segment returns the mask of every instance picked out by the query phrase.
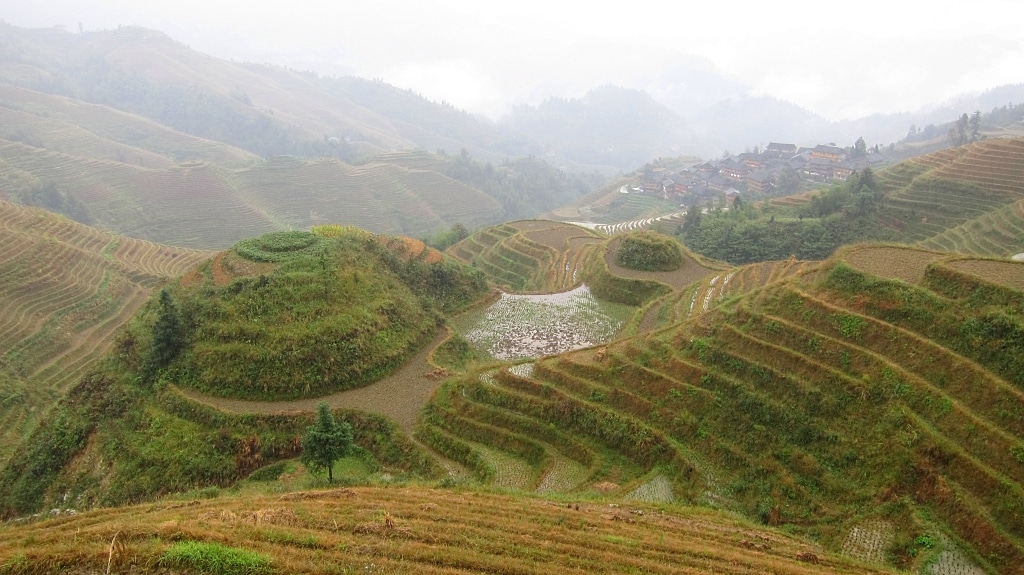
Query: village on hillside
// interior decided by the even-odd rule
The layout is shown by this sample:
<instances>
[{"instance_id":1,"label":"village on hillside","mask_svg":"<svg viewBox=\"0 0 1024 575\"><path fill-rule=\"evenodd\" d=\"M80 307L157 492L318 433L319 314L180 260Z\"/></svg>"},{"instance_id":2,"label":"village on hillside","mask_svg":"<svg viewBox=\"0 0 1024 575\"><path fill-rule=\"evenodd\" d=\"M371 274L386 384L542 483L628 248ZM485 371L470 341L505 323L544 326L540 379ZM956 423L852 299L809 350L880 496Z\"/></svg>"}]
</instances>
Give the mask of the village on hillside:
<instances>
[{"instance_id":1,"label":"village on hillside","mask_svg":"<svg viewBox=\"0 0 1024 575\"><path fill-rule=\"evenodd\" d=\"M875 170L891 163L891 159L877 148L868 149L861 138L854 147L843 148L830 144L807 148L785 143L771 143L764 148L690 165L681 165L679 159L661 159L644 167L640 172L639 183L625 187L620 191L660 197L681 206L732 207L737 198L752 199L796 193L810 187L835 181L845 181L852 173L868 168Z\"/></svg>"}]
</instances>

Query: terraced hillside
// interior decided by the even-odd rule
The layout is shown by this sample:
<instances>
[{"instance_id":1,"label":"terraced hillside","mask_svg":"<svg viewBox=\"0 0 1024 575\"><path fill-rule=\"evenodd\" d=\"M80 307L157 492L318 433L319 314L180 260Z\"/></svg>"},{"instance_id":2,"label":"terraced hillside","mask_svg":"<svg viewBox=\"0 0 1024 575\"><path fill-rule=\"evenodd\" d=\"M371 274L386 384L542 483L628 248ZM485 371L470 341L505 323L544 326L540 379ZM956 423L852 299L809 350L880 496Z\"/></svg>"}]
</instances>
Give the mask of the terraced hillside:
<instances>
[{"instance_id":1,"label":"terraced hillside","mask_svg":"<svg viewBox=\"0 0 1024 575\"><path fill-rule=\"evenodd\" d=\"M169 247L114 235L84 226L42 210L0 201L0 317L0 438L0 461L6 461L19 441L30 432L46 409L110 349L115 334L160 284L178 276L208 257L209 253Z\"/></svg>"},{"instance_id":2,"label":"terraced hillside","mask_svg":"<svg viewBox=\"0 0 1024 575\"><path fill-rule=\"evenodd\" d=\"M79 220L125 235L196 249L223 249L242 239L276 230L305 229L324 222L356 225L374 232L427 238L458 223L471 229L500 222L503 218L528 216L579 195L592 180L567 174L539 159L511 158L499 128L448 106L436 105L406 91L353 78L322 79L278 67L231 63L201 54L157 32L134 27L77 35L58 30L24 30L0 23L0 198L55 209L26 199L36 187L52 186L85 208ZM485 162L505 159L500 170ZM522 143L516 147L526 155L532 144ZM444 150L462 150L458 156L448 156ZM441 150L438 154L409 150Z\"/></svg>"},{"instance_id":3,"label":"terraced hillside","mask_svg":"<svg viewBox=\"0 0 1024 575\"><path fill-rule=\"evenodd\" d=\"M0 573L162 573L166 572L239 573L413 573L436 574L479 573L513 574L616 573L702 573L823 575L828 574L864 575L882 572L832 554L811 543L711 511L691 509L669 510L639 502L620 505L599 501L552 500L481 492L441 490L418 487L382 487L224 497L212 500L168 500L135 507L98 510L74 516L22 524L0 525Z\"/></svg>"},{"instance_id":4,"label":"terraced hillside","mask_svg":"<svg viewBox=\"0 0 1024 575\"><path fill-rule=\"evenodd\" d=\"M84 102L4 83L0 87L0 139L20 142L67 156L127 164L143 168L158 169L168 168L179 162L201 160L232 169L245 167L259 160L259 156L228 145L176 131L154 121L106 106Z\"/></svg>"},{"instance_id":5,"label":"terraced hillside","mask_svg":"<svg viewBox=\"0 0 1024 575\"><path fill-rule=\"evenodd\" d=\"M524 220L481 229L448 249L448 254L468 265L475 267L484 273L490 281L508 291L527 292L547 292L562 291L572 287L581 281L582 267L588 258L603 241L601 234L571 224L538 220Z\"/></svg>"},{"instance_id":6,"label":"terraced hillside","mask_svg":"<svg viewBox=\"0 0 1024 575\"><path fill-rule=\"evenodd\" d=\"M420 237L458 222L471 228L490 223L502 209L497 200L479 190L443 175L438 164L426 168L404 167L386 162L392 155L372 163L354 166L332 159L305 161L294 158L279 158L237 173L241 193L249 198L252 204L260 206L275 225L300 229L323 223L340 223L360 227L376 233L397 234Z\"/></svg>"},{"instance_id":7,"label":"terraced hillside","mask_svg":"<svg viewBox=\"0 0 1024 575\"><path fill-rule=\"evenodd\" d=\"M355 225L377 232L422 236L457 222L474 227L490 221L501 207L493 197L434 171L401 168L392 164L378 163L354 167L335 160L308 161L295 158L279 158L242 170L230 170L203 161L152 169L115 161L67 155L18 143L0 141L0 175L25 190L42 183L52 183L86 206L98 225L116 232L153 241L198 248L220 248L254 235L280 229L308 228L325 222ZM17 196L15 185L7 188L10 200Z\"/></svg>"},{"instance_id":8,"label":"terraced hillside","mask_svg":"<svg viewBox=\"0 0 1024 575\"><path fill-rule=\"evenodd\" d=\"M968 146L947 149L914 158L880 171L876 176L886 192L876 218L879 228L898 241L916 244L927 249L981 256L1008 257L1024 250L1024 139L997 138L977 142ZM816 191L770 201L769 206L795 213L806 211Z\"/></svg>"},{"instance_id":9,"label":"terraced hillside","mask_svg":"<svg viewBox=\"0 0 1024 575\"><path fill-rule=\"evenodd\" d=\"M608 345L467 376L446 385L428 410L421 438L474 471L479 480L531 490L616 494L625 498L698 503L734 510L759 521L814 536L830 549L880 564L952 574L956 565L992 573L1024 573L1024 387L1019 316L1024 286L1024 264L1001 260L971 259L909 248L860 245L820 265L789 261L777 269L741 268L715 284L762 286L696 313L684 322ZM675 306L694 298L686 291Z\"/></svg>"}]
</instances>

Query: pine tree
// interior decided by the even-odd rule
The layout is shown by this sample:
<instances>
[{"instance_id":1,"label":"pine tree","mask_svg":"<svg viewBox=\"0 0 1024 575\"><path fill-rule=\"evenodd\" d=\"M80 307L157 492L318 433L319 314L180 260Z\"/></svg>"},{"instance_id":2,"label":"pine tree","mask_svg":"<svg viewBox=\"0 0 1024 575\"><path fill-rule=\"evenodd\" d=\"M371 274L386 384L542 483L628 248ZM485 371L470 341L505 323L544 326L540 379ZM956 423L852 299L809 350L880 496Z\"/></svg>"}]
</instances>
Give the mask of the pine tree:
<instances>
[{"instance_id":1,"label":"pine tree","mask_svg":"<svg viewBox=\"0 0 1024 575\"><path fill-rule=\"evenodd\" d=\"M181 323L177 307L168 290L164 289L160 293L157 319L153 327L153 345L151 359L151 369L155 370L167 366L177 355L183 346L183 337Z\"/></svg>"},{"instance_id":2,"label":"pine tree","mask_svg":"<svg viewBox=\"0 0 1024 575\"><path fill-rule=\"evenodd\" d=\"M353 431L350 424L344 421L340 423L335 421L327 404L322 402L317 405L317 420L315 424L307 428L302 440L302 452L301 461L314 473L326 468L329 482L333 482L333 466L336 461L350 454L353 446Z\"/></svg>"}]
</instances>

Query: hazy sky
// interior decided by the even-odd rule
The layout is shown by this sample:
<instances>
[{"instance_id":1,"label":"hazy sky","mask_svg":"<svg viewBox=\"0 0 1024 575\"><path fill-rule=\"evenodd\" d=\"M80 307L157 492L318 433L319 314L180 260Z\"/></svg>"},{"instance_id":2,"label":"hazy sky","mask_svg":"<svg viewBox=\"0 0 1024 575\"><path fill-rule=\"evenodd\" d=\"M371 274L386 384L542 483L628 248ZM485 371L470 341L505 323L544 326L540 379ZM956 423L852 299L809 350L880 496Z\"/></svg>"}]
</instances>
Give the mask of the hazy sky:
<instances>
[{"instance_id":1,"label":"hazy sky","mask_svg":"<svg viewBox=\"0 0 1024 575\"><path fill-rule=\"evenodd\" d=\"M1024 81L1024 0L811 2L806 0L706 2L706 6L649 0L614 3L517 0L496 4L482 0L248 1L187 0L163 1L131 0L0 0L0 19L23 27L66 25L69 30L92 30L132 24L159 29L194 48L219 57L263 61L334 74L348 73L380 79L471 111L496 117L514 103L536 103L550 95L572 97L604 83L657 90L661 74L678 64L702 60L750 87L752 94L766 94L792 102L831 119L855 118L878 112L910 111L961 94Z\"/></svg>"}]
</instances>

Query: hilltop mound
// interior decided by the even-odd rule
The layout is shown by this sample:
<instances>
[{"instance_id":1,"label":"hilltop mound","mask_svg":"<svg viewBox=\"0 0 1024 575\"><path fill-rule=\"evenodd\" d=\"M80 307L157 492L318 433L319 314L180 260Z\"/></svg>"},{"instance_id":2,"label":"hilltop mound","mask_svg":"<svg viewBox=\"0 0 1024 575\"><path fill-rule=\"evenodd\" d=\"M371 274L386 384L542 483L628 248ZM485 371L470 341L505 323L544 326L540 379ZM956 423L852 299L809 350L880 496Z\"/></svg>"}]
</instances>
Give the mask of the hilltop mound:
<instances>
[{"instance_id":1,"label":"hilltop mound","mask_svg":"<svg viewBox=\"0 0 1024 575\"><path fill-rule=\"evenodd\" d=\"M632 305L640 305L652 297L684 286L725 265L707 260L684 250L680 250L681 265L670 271L643 271L626 268L618 264L621 239L613 237L569 223L539 220L522 220L481 229L449 248L448 253L457 259L482 271L490 281L508 291L541 293L562 291L584 282L588 283L600 298Z\"/></svg>"},{"instance_id":2,"label":"hilltop mound","mask_svg":"<svg viewBox=\"0 0 1024 575\"><path fill-rule=\"evenodd\" d=\"M222 396L269 400L311 397L364 385L389 373L436 331L445 314L467 304L485 293L483 279L450 262L439 260L417 240L379 239L364 231L354 230L325 236L307 232L277 232L239 242L233 249L208 262L169 293L181 316L183 345L175 358L162 367L168 382ZM409 244L421 250L410 251ZM160 309L149 312L160 316Z\"/></svg>"}]
</instances>

